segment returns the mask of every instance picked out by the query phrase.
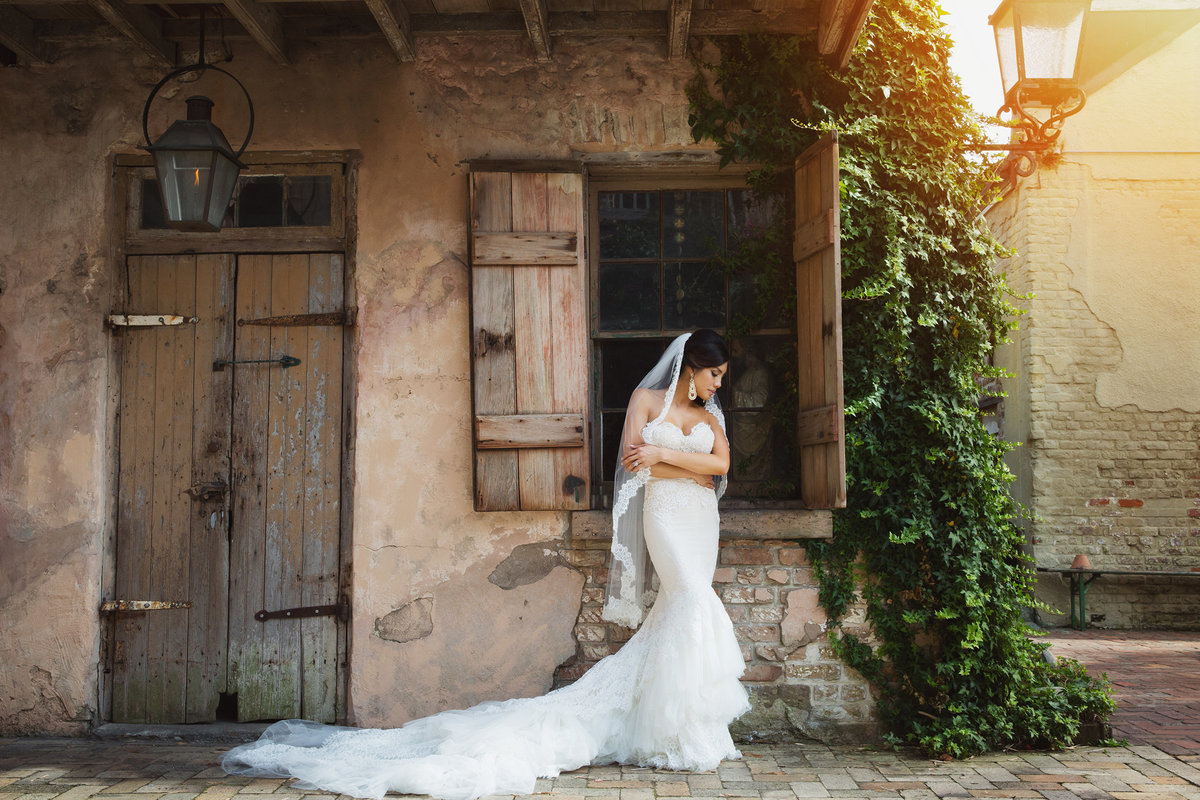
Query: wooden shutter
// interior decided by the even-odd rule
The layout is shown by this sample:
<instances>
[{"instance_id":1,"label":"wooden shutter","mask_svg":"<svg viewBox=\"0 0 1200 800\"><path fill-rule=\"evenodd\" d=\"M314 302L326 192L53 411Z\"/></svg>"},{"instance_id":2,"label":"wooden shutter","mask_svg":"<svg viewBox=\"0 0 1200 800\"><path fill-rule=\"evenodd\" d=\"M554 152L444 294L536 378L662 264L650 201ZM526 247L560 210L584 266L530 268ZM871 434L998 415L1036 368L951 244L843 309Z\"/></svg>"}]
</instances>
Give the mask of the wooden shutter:
<instances>
[{"instance_id":1,"label":"wooden shutter","mask_svg":"<svg viewBox=\"0 0 1200 800\"><path fill-rule=\"evenodd\" d=\"M585 291L586 278L582 247L582 175L578 173L478 171L471 173L470 195L472 306L472 366L474 410L475 508L481 511L504 510L587 509L589 500Z\"/></svg>"},{"instance_id":2,"label":"wooden shutter","mask_svg":"<svg viewBox=\"0 0 1200 800\"><path fill-rule=\"evenodd\" d=\"M843 508L846 504L842 350L839 173L837 132L830 132L802 154L796 163L796 228L793 247L796 273L799 376L799 412L798 429L801 464L801 495L809 508Z\"/></svg>"}]
</instances>

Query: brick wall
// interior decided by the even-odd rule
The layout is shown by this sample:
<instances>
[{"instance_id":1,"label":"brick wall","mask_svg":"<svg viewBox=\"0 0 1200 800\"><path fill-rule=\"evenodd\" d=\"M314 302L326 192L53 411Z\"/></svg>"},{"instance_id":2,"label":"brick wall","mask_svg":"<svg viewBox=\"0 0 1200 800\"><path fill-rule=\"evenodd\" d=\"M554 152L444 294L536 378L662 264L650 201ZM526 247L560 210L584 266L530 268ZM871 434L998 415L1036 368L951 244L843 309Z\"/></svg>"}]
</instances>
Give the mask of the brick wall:
<instances>
[{"instance_id":1,"label":"brick wall","mask_svg":"<svg viewBox=\"0 0 1200 800\"><path fill-rule=\"evenodd\" d=\"M752 710L732 727L735 737L742 740L787 740L805 736L827 742L866 742L878 737L876 713L868 684L858 673L843 664L833 652L825 632L825 615L817 601L817 585L801 542L777 539L722 539L714 586L732 620L747 665L742 679L751 693ZM559 686L577 679L600 658L617 651L633 632L600 619L606 591L609 540L603 536L572 536L563 552L564 558L586 576L576 628L577 654L557 669L554 683ZM861 610L846 622L848 629L865 636Z\"/></svg>"},{"instance_id":2,"label":"brick wall","mask_svg":"<svg viewBox=\"0 0 1200 800\"><path fill-rule=\"evenodd\" d=\"M1089 272L1104 255L1105 241L1130 232L1100 229L1085 211L1099 202L1115 203L1125 196L1156 192L1153 182L1097 180L1087 165L1067 161L1053 168L1044 167L988 213L994 232L1018 253L1002 265L1015 292L1035 296L1017 303L1026 309L1014 342L998 352L998 363L1015 374L1004 382L1007 393L1001 431L1005 438L1025 443L1009 460L1015 474L1014 495L1030 507L1029 549L1039 565L1066 567L1078 553L1086 553L1096 568L1200 572L1200 415L1188 410L1146 410L1133 403L1103 406L1097 382L1128 359L1120 334L1126 321L1108 312L1105 320L1094 311L1096 286ZM1122 578L1107 575L1092 585L1088 597L1090 624L1120 628L1200 628L1200 579ZM1059 612L1070 608L1065 583L1055 575L1038 581L1037 595ZM1166 297L1173 287L1138 280L1139 264L1129 263L1127 297L1147 292ZM1170 384L1172 370L1196 370L1199 364L1164 361L1148 378ZM1182 264L1200 253L1194 238L1177 243ZM1044 623L1067 625L1062 613L1040 612ZM1173 320L1164 316L1161 333L1169 338ZM1147 226L1144 236L1164 235ZM1180 191L1168 185L1162 192Z\"/></svg>"}]
</instances>

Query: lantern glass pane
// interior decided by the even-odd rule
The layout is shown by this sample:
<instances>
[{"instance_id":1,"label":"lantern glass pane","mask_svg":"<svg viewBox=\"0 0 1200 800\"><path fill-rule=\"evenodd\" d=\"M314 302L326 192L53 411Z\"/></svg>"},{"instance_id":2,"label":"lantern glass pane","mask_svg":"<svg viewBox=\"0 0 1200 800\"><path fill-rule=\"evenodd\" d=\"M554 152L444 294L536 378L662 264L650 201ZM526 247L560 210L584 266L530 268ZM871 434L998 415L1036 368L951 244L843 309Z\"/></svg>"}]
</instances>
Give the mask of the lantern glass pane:
<instances>
[{"instance_id":1,"label":"lantern glass pane","mask_svg":"<svg viewBox=\"0 0 1200 800\"><path fill-rule=\"evenodd\" d=\"M206 225L208 218L208 205L211 173L215 154L210 151L183 151L157 150L154 155L168 221L173 225Z\"/></svg>"},{"instance_id":2,"label":"lantern glass pane","mask_svg":"<svg viewBox=\"0 0 1200 800\"><path fill-rule=\"evenodd\" d=\"M217 154L214 158L214 175L207 216L209 224L219 229L225 222L230 202L240 169L237 163L223 155Z\"/></svg>"},{"instance_id":3,"label":"lantern glass pane","mask_svg":"<svg viewBox=\"0 0 1200 800\"><path fill-rule=\"evenodd\" d=\"M1001 12L992 18L990 23L993 25L1004 93L1007 97L1008 92L1019 79L1017 49L1014 20L1012 6L1010 5Z\"/></svg>"},{"instance_id":4,"label":"lantern glass pane","mask_svg":"<svg viewBox=\"0 0 1200 800\"><path fill-rule=\"evenodd\" d=\"M1074 76L1077 54L1086 4L1071 0L1051 2L1022 3L1020 10L1020 19L1025 78L1032 80L1044 80L1048 79L1071 80Z\"/></svg>"}]
</instances>

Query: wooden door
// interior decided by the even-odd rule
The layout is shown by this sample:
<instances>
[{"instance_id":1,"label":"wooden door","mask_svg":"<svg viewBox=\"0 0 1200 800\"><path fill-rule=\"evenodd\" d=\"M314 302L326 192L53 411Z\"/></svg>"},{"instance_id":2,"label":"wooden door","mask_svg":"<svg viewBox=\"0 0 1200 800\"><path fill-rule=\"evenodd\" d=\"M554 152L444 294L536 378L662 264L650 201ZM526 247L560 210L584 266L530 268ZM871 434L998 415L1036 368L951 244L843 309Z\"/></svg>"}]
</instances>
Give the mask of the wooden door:
<instances>
[{"instance_id":1,"label":"wooden door","mask_svg":"<svg viewBox=\"0 0 1200 800\"><path fill-rule=\"evenodd\" d=\"M223 695L236 702L238 720L298 717L331 722L337 715L338 653L345 636L336 615L259 621L255 613L339 603L342 345L342 257L323 254L276 256L185 255L130 257L127 314L194 316L194 324L122 329L121 389L115 599L186 603L191 607L115 613L112 634L112 721L164 723L212 721ZM288 354L300 362L286 368L278 360Z\"/></svg>"},{"instance_id":2,"label":"wooden door","mask_svg":"<svg viewBox=\"0 0 1200 800\"><path fill-rule=\"evenodd\" d=\"M238 263L236 352L239 360L276 359L288 354L302 362L291 368L238 366L234 376L230 601L230 691L237 693L239 721L293 717L332 723L336 717L338 630L336 617L256 620L256 612L334 605L339 602L339 542L341 451L342 326L334 319L317 325L321 314L335 314L343 308L341 256L292 254L241 256Z\"/></svg>"}]
</instances>

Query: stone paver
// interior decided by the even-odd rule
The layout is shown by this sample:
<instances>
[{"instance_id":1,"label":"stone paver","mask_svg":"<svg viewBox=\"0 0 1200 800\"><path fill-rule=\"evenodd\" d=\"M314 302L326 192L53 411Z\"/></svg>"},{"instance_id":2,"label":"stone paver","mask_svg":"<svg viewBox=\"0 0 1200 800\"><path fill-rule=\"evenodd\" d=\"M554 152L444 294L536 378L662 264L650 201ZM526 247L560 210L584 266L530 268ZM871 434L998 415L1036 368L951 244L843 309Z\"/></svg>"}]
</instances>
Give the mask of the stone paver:
<instances>
[{"instance_id":1,"label":"stone paver","mask_svg":"<svg viewBox=\"0 0 1200 800\"><path fill-rule=\"evenodd\" d=\"M610 766L588 768L537 783L537 796L546 800L642 800L704 798L763 800L796 800L803 798L929 800L944 798L1032 798L1036 800L1168 800L1200 800L1200 755L1175 756L1147 744L1111 748L1081 747L1057 753L1029 752L997 753L960 762L933 761L914 754L857 747L803 743L746 746L742 762L727 762L713 773L673 773L639 768ZM348 800L322 792L299 790L289 781L226 776L214 767L227 746L133 740L0 738L0 800L339 800Z\"/></svg>"},{"instance_id":2,"label":"stone paver","mask_svg":"<svg viewBox=\"0 0 1200 800\"><path fill-rule=\"evenodd\" d=\"M1166 753L1181 756L1200 756L1200 632L1133 631L1052 629L1047 636L1054 654L1073 658L1085 664L1090 672L1107 674L1113 685L1118 708L1110 720L1115 738L1127 740L1131 745L1151 745Z\"/></svg>"}]
</instances>

